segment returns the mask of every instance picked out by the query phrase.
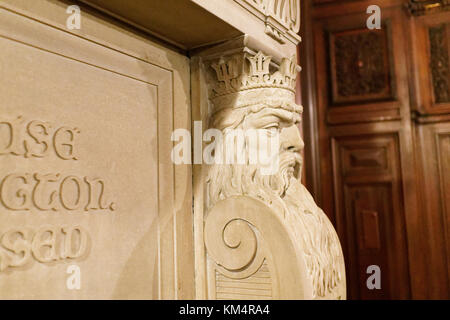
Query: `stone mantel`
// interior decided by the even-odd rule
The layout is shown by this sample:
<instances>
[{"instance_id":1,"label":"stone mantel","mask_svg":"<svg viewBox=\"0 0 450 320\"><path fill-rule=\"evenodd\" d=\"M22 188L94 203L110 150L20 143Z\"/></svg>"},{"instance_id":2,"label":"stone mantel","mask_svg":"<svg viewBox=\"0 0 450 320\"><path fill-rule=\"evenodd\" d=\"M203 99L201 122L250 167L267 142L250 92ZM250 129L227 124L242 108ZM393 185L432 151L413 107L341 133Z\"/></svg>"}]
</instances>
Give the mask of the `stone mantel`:
<instances>
[{"instance_id":1,"label":"stone mantel","mask_svg":"<svg viewBox=\"0 0 450 320\"><path fill-rule=\"evenodd\" d=\"M56 299L346 299L345 267L339 240L331 223L301 182L303 141L298 129L303 109L295 100L298 73L297 46L300 42L300 0L0 0L0 71L4 82L0 90L0 139L8 138L0 146L0 272L6 272L0 284L0 296L4 298L32 297ZM196 151L206 146L204 134L210 129L225 139L237 132L257 130L265 137L277 136L275 170L269 174L263 173L263 166L249 161L240 164L196 162ZM66 288L66 264L73 264L84 276L83 288L71 291ZM81 28L71 30L65 23L74 4L81 13ZM244 149L235 151L234 156L269 150L268 144L251 145L246 135ZM189 146L182 151L185 162L174 161L175 147L185 143ZM175 133L181 131L189 137L182 141L176 140ZM227 147L226 143L216 138L218 148Z\"/></svg>"},{"instance_id":2,"label":"stone mantel","mask_svg":"<svg viewBox=\"0 0 450 320\"><path fill-rule=\"evenodd\" d=\"M298 34L300 22L299 0L280 1L270 0L154 0L150 1L136 0L131 3L126 1L116 0L80 0L119 19L127 22L170 43L183 50L190 50L230 40L241 35L248 35L276 51L287 56L295 53L297 44L300 40ZM283 3L283 8L279 7Z\"/></svg>"}]
</instances>

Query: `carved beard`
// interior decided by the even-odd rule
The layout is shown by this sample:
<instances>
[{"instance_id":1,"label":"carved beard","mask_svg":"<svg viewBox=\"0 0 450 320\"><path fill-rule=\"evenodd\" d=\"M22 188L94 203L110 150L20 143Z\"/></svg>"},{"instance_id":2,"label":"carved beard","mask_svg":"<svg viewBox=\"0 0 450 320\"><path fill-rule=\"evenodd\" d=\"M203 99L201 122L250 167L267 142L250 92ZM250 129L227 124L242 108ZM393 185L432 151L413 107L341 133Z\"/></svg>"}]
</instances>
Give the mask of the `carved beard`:
<instances>
[{"instance_id":1,"label":"carved beard","mask_svg":"<svg viewBox=\"0 0 450 320\"><path fill-rule=\"evenodd\" d=\"M313 283L313 296L325 297L333 293L334 289L341 283L343 271L343 257L337 235L331 223L323 212L315 203L311 195L298 179L301 171L301 156L295 152L286 151L280 154L279 169L275 175L262 175L258 166L249 164L241 165L234 164L214 165L210 166L207 178L207 208L211 209L217 202L232 196L246 195L263 201L276 212L282 214L287 224L293 231L297 239L301 239L308 271Z\"/></svg>"},{"instance_id":2,"label":"carved beard","mask_svg":"<svg viewBox=\"0 0 450 320\"><path fill-rule=\"evenodd\" d=\"M271 207L276 207L278 213L280 208L284 213L287 209L282 200L288 188L295 173L301 172L301 158L299 154L293 152L285 151L279 157L279 169L275 175L262 175L258 165L247 164L243 165L235 164L228 165L224 164L213 165L209 167L207 182L207 192L208 196L207 205L208 209L213 207L216 202L232 196L243 195L251 196L270 204Z\"/></svg>"},{"instance_id":3,"label":"carved beard","mask_svg":"<svg viewBox=\"0 0 450 320\"><path fill-rule=\"evenodd\" d=\"M312 279L313 283L313 297L328 297L333 294L335 288L341 284L344 272L342 268L344 264L343 257L338 237L334 228L327 216L316 204L314 200L306 188L296 179L292 178L289 187L283 200L288 207L288 212L286 216L287 223L292 229L297 239L302 239L305 258L309 275Z\"/></svg>"},{"instance_id":4,"label":"carved beard","mask_svg":"<svg viewBox=\"0 0 450 320\"><path fill-rule=\"evenodd\" d=\"M286 192L290 186L292 180L297 181L300 177L301 172L302 168L302 159L299 153L286 151L280 155L280 169L278 175L276 175L276 179L282 179L281 190L278 190L278 193L281 198L284 198Z\"/></svg>"}]
</instances>

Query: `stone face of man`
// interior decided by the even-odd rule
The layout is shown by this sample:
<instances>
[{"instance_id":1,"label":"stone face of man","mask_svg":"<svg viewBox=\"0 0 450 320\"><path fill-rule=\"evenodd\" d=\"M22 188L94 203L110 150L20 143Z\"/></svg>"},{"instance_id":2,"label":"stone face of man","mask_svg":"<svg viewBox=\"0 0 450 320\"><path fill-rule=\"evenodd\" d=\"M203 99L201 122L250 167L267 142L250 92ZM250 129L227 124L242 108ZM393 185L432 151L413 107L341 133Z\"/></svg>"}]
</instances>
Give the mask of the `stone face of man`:
<instances>
[{"instance_id":1,"label":"stone face of man","mask_svg":"<svg viewBox=\"0 0 450 320\"><path fill-rule=\"evenodd\" d=\"M260 129L267 130L267 135L269 136L277 134L279 135L279 151L280 162L287 158L288 174L298 179L301 177L302 163L301 153L304 147L304 143L301 137L299 130L297 126L300 120L300 114L280 108L264 108L261 111L247 115L244 121L244 127L247 129ZM283 168L280 166L277 171L279 175ZM266 153L270 153L268 149Z\"/></svg>"},{"instance_id":2,"label":"stone face of man","mask_svg":"<svg viewBox=\"0 0 450 320\"><path fill-rule=\"evenodd\" d=\"M247 109L229 110L226 115L227 123L219 122L215 124L227 137L231 129L247 131L256 129L264 131L268 138L278 135L278 144L275 153L278 158L276 170L268 176L262 172L260 163L255 165L251 163L239 164L218 164L211 167L209 171L209 176L214 185L210 187L215 191L211 197L212 203L231 195L246 194L261 198L261 194L266 194L263 200L272 201L268 198L283 197L289 185L291 178L300 179L302 164L301 151L303 150L304 144L297 126L301 114L278 107L259 105ZM250 153L250 143L246 142L244 153ZM272 148L271 144L259 144L258 148ZM266 154L274 154L273 150L259 150ZM227 144L231 141L225 138L222 143ZM239 152L233 146L231 152ZM230 184L231 178L238 180ZM217 148L223 148L220 144Z\"/></svg>"}]
</instances>

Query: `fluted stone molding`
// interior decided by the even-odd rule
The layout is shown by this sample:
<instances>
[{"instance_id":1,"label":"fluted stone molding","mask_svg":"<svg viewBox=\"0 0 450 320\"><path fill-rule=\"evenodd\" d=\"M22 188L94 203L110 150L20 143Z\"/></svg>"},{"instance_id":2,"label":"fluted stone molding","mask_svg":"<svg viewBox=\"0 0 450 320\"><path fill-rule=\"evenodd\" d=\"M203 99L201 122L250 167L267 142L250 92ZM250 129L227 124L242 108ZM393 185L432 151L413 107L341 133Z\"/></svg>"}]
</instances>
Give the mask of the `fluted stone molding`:
<instances>
[{"instance_id":1,"label":"fluted stone molding","mask_svg":"<svg viewBox=\"0 0 450 320\"><path fill-rule=\"evenodd\" d=\"M311 195L301 183L302 162L301 153L304 145L297 126L301 119L302 107L295 103L295 84L299 68L294 57L283 58L276 64L269 55L246 48L232 54L202 60L202 67L207 85L208 105L208 127L217 129L226 137L232 129L261 129L280 136L279 166L275 174L263 175L258 164L249 163L247 156L245 164L222 164L204 165L203 183L205 187L204 194L202 233L205 251L204 257L207 298L216 299L346 299L346 286L344 260L338 237L329 219L315 203ZM225 140L217 142L216 148L220 149ZM243 150L249 152L247 139Z\"/></svg>"},{"instance_id":2,"label":"fluted stone molding","mask_svg":"<svg viewBox=\"0 0 450 320\"><path fill-rule=\"evenodd\" d=\"M290 41L296 44L300 41L300 37L298 34L300 27L300 0L234 0L239 3L257 16L259 16L264 20L265 26L265 33L267 34L282 44Z\"/></svg>"}]
</instances>

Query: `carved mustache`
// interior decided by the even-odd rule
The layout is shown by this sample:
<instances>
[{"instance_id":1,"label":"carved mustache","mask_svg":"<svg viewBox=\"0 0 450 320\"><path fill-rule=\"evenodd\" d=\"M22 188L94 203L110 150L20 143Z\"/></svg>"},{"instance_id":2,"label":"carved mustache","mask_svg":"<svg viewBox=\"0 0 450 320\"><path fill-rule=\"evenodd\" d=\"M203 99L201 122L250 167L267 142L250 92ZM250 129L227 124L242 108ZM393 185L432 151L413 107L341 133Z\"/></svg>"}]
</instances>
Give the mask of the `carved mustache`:
<instances>
[{"instance_id":1,"label":"carved mustache","mask_svg":"<svg viewBox=\"0 0 450 320\"><path fill-rule=\"evenodd\" d=\"M301 165L302 163L302 158L298 152L285 151L280 154L280 166L281 168L290 167L294 167L297 165Z\"/></svg>"},{"instance_id":2,"label":"carved mustache","mask_svg":"<svg viewBox=\"0 0 450 320\"><path fill-rule=\"evenodd\" d=\"M297 152L287 151L285 151L280 154L280 172L288 171L290 167L291 169L292 167L292 175L297 178L299 178L300 174L300 170L302 165L302 159L301 155Z\"/></svg>"}]
</instances>

